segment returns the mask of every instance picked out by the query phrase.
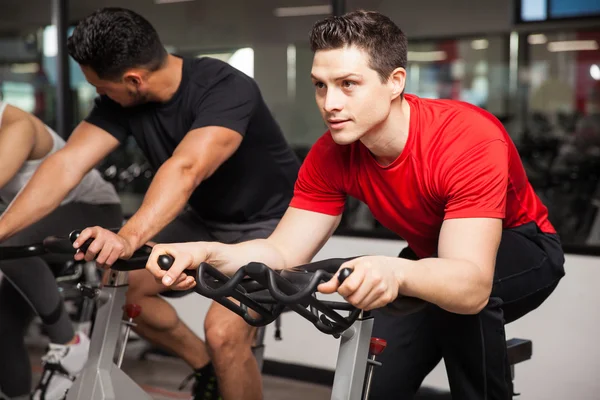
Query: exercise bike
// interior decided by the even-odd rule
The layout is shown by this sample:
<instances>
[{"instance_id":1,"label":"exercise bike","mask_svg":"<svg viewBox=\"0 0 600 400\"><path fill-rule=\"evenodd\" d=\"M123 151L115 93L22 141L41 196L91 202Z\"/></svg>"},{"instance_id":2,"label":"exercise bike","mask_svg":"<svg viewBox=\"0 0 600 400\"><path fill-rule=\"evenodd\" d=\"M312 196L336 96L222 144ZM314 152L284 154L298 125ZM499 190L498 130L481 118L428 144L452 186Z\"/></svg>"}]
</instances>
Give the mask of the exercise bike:
<instances>
[{"instance_id":1,"label":"exercise bike","mask_svg":"<svg viewBox=\"0 0 600 400\"><path fill-rule=\"evenodd\" d=\"M275 321L286 308L297 313L312 323L319 331L341 339L336 366L331 398L333 400L357 400L368 399L375 365L381 365L375 358L383 352L387 344L385 340L372 337L373 319L369 312L362 311L345 302L320 300L316 297L317 287L320 283L329 281L347 259L338 258L320 261L296 267L292 270L276 271L261 263L252 262L242 267L230 278L207 263L201 263L196 274L197 284L195 292L212 299L242 317L248 324L258 327L267 325ZM426 303L416 299L401 297L389 306L389 311L399 314L407 314L421 309ZM158 260L160 267L165 270L169 269L173 262L173 257L163 254ZM338 275L338 279L341 284L351 273L351 269L343 268ZM344 316L337 311L344 311L348 314ZM230 299L238 300L239 304Z\"/></svg>"},{"instance_id":2,"label":"exercise bike","mask_svg":"<svg viewBox=\"0 0 600 400\"><path fill-rule=\"evenodd\" d=\"M375 359L386 347L385 341L371 337L373 319L369 313L357 309L345 302L318 300L315 293L319 283L329 280L347 259L331 259L305 265L290 271L275 272L263 264L251 263L243 267L230 279L211 266L203 263L195 273L198 284L195 291L204 296L213 299L239 315L251 325L262 327L274 321L286 308L296 312L311 322L322 332L341 339L331 399L348 400L367 399L374 366L381 364ZM142 311L136 305L125 305L128 272L144 268L152 249L148 246L142 246L129 260L117 260L103 279L102 288L79 287L83 293L96 301L98 308L91 341L88 363L67 394L66 400L151 400L150 395L120 369L133 319ZM69 237L49 237L40 245L32 246L32 252L74 254L72 244L79 235L80 231L73 231ZM396 312L410 312L417 309L421 303L412 303L409 298L391 303ZM160 256L161 267L168 269L173 259L168 256ZM351 271L346 269L338 276L342 282ZM120 340L122 323L126 325L124 338ZM230 300L228 296L240 301L240 306ZM80 247L84 252L91 240ZM344 317L335 310L349 312ZM123 309L129 318L123 322Z\"/></svg>"}]
</instances>

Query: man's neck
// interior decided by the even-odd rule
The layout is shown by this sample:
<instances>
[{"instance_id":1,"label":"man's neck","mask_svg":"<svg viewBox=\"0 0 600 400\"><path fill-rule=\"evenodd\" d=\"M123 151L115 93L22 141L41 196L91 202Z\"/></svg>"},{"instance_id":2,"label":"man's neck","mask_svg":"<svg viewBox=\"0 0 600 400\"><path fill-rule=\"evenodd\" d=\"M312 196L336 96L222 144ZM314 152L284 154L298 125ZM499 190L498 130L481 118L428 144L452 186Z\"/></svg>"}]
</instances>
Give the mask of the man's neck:
<instances>
[{"instance_id":1,"label":"man's neck","mask_svg":"<svg viewBox=\"0 0 600 400\"><path fill-rule=\"evenodd\" d=\"M182 81L182 59L172 55L168 55L165 65L157 71L153 73L149 80L149 86L152 88L150 97L154 101L164 103L169 101L176 93Z\"/></svg>"},{"instance_id":2,"label":"man's neck","mask_svg":"<svg viewBox=\"0 0 600 400\"><path fill-rule=\"evenodd\" d=\"M409 133L410 113L411 109L408 103L405 99L397 98L398 103L392 105L388 118L377 127L360 139L363 144L368 148L375 158L381 165L386 166L390 164L398 158L406 145Z\"/></svg>"}]
</instances>

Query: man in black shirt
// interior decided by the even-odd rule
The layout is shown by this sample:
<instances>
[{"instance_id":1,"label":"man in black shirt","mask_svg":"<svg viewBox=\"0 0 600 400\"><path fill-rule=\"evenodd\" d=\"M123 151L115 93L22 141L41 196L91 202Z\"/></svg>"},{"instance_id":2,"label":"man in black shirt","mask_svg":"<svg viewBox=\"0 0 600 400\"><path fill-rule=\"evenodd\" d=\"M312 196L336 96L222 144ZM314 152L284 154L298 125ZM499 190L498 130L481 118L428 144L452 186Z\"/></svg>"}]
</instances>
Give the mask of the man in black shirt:
<instances>
[{"instance_id":1,"label":"man in black shirt","mask_svg":"<svg viewBox=\"0 0 600 400\"><path fill-rule=\"evenodd\" d=\"M75 244L76 249L89 238L95 239L85 254L77 253L76 259L96 260L99 265L110 266L119 258L127 258L146 242L213 241L235 243L269 236L286 209L291 198L299 164L267 107L256 84L252 79L225 63L214 59L184 59L168 54L153 27L141 16L125 9L108 8L97 11L80 22L68 42L69 53L79 63L86 78L96 89L100 96L90 114L75 130L64 148L44 161L27 186L4 214L0 223L0 240L10 236L47 214L57 206L82 177L129 136L133 136L156 172L140 208L116 234L101 227L85 228ZM130 272L128 301L143 306L136 330L144 337L178 354L196 370L197 382L196 398L211 399L201 386L214 387L210 382L213 366L223 399L262 399L260 373L251 352L254 330L238 316L218 304L213 304L205 319L207 346L178 318L175 311L159 294L167 295L164 288L146 270Z\"/></svg>"}]
</instances>

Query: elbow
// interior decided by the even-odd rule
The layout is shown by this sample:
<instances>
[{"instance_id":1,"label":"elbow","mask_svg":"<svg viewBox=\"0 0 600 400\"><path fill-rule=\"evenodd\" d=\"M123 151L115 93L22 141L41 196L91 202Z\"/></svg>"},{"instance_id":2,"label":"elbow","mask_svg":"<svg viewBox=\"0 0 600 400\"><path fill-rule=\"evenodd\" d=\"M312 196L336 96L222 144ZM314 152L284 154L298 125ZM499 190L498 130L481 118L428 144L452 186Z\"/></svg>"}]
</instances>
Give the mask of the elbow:
<instances>
[{"instance_id":1,"label":"elbow","mask_svg":"<svg viewBox=\"0 0 600 400\"><path fill-rule=\"evenodd\" d=\"M72 190L83 178L85 176L85 172L81 171L81 168L78 168L76 158L71 157L63 148L55 153L50 155L39 168L45 168L51 172L53 176L59 175L61 179L56 179L56 181L64 185L68 190Z\"/></svg>"},{"instance_id":2,"label":"elbow","mask_svg":"<svg viewBox=\"0 0 600 400\"><path fill-rule=\"evenodd\" d=\"M177 178L177 180L182 186L185 191L190 194L199 186L201 182L209 176L205 173L204 169L199 166L194 164L191 160L183 159L176 159L172 158L169 164Z\"/></svg>"},{"instance_id":3,"label":"elbow","mask_svg":"<svg viewBox=\"0 0 600 400\"><path fill-rule=\"evenodd\" d=\"M465 314L469 314L474 315L479 313L487 306L491 294L492 286L491 282L489 283L481 283L473 290L471 295L468 301L465 305Z\"/></svg>"}]
</instances>

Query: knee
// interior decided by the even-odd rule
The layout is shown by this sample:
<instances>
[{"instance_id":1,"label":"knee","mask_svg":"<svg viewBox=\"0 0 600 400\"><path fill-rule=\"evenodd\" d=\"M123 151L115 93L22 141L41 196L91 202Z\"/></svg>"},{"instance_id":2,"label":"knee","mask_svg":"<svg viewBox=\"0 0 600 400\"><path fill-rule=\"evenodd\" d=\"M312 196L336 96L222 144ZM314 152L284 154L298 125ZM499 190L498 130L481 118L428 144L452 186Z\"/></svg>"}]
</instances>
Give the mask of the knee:
<instances>
[{"instance_id":1,"label":"knee","mask_svg":"<svg viewBox=\"0 0 600 400\"><path fill-rule=\"evenodd\" d=\"M244 348L250 349L250 344L251 344L247 338L248 334L248 329L238 324L231 324L224 321L211 320L207 319L205 322L205 328L206 342L211 353L211 354L216 355L232 353L239 353Z\"/></svg>"},{"instance_id":2,"label":"knee","mask_svg":"<svg viewBox=\"0 0 600 400\"><path fill-rule=\"evenodd\" d=\"M155 289L158 285L148 273L144 270L138 270L136 271L131 271L128 276L128 286L126 294L127 303L135 303L144 297L151 296L156 296L160 291Z\"/></svg>"}]
</instances>

